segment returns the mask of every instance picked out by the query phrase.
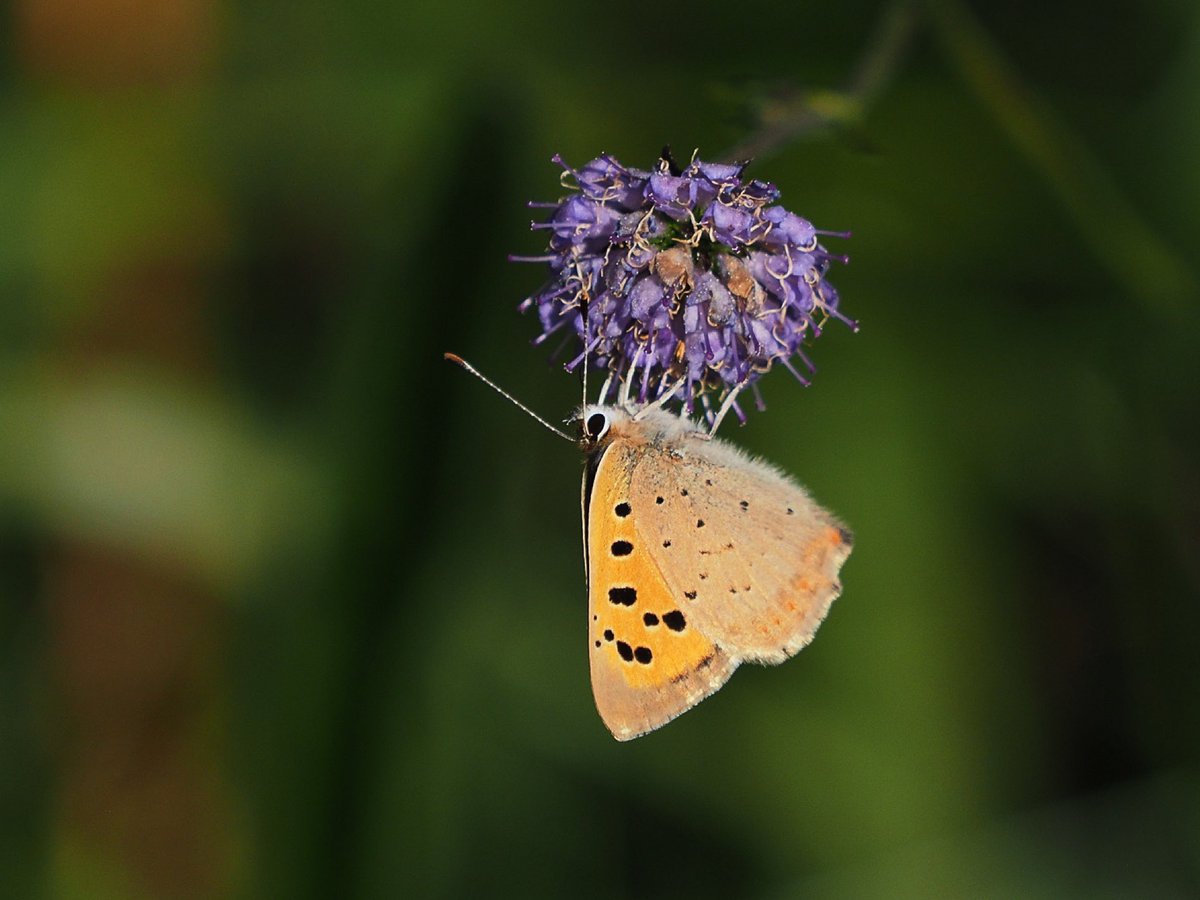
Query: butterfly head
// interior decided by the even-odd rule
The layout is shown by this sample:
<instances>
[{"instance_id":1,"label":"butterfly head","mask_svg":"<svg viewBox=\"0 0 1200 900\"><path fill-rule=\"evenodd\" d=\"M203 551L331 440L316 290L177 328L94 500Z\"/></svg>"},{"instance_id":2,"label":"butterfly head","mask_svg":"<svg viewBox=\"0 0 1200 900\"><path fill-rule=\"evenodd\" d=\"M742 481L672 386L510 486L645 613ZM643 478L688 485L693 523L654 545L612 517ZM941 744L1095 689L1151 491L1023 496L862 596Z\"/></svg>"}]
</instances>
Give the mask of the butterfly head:
<instances>
[{"instance_id":1,"label":"butterfly head","mask_svg":"<svg viewBox=\"0 0 1200 900\"><path fill-rule=\"evenodd\" d=\"M578 423L579 434L578 445L585 455L592 456L603 450L616 439L638 446L650 443L671 443L690 435L707 436L698 425L687 418L653 404L633 409L615 405L584 405L571 420Z\"/></svg>"},{"instance_id":2,"label":"butterfly head","mask_svg":"<svg viewBox=\"0 0 1200 900\"><path fill-rule=\"evenodd\" d=\"M585 405L575 417L579 427L578 443L583 452L590 455L602 449L632 421L631 416L619 407L607 405Z\"/></svg>"}]
</instances>

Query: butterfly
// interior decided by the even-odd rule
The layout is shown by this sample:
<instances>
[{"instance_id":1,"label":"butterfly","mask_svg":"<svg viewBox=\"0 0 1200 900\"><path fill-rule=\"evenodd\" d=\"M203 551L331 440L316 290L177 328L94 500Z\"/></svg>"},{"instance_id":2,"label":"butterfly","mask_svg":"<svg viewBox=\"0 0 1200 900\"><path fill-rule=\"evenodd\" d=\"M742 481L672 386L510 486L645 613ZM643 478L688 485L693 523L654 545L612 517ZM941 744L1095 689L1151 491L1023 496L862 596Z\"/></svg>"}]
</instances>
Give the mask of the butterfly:
<instances>
[{"instance_id":1,"label":"butterfly","mask_svg":"<svg viewBox=\"0 0 1200 900\"><path fill-rule=\"evenodd\" d=\"M579 436L575 440L548 424L456 356L446 357L472 372L552 430L577 442L586 459L581 496L588 603L590 671L595 702L602 720L617 740L627 741L657 729L719 690L743 661L771 665L785 661L809 643L841 589L838 573L852 549L852 533L792 479L685 417L657 406L585 405L578 414Z\"/></svg>"}]
</instances>

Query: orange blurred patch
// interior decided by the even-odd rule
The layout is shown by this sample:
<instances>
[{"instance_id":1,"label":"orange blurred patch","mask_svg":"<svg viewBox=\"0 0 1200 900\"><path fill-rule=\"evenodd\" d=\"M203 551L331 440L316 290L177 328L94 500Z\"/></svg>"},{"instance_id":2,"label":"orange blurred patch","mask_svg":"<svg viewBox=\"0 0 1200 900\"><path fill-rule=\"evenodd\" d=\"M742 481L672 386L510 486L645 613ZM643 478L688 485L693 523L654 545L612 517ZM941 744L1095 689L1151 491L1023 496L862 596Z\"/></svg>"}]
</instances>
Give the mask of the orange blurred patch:
<instances>
[{"instance_id":1,"label":"orange blurred patch","mask_svg":"<svg viewBox=\"0 0 1200 900\"><path fill-rule=\"evenodd\" d=\"M30 74L91 86L165 85L185 80L203 71L214 56L216 41L216 2L210 0L17 0L13 14L18 52Z\"/></svg>"}]
</instances>

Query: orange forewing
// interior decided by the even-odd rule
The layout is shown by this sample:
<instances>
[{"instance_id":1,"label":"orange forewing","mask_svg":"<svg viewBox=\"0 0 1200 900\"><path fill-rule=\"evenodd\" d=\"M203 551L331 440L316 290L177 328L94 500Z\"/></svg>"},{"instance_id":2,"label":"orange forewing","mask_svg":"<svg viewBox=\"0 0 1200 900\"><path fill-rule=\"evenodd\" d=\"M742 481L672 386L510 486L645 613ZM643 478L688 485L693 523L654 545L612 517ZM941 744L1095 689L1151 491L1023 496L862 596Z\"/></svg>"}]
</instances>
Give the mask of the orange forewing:
<instances>
[{"instance_id":1,"label":"orange forewing","mask_svg":"<svg viewBox=\"0 0 1200 900\"><path fill-rule=\"evenodd\" d=\"M654 558L656 549L642 545L634 524L638 512L630 504L630 484L637 457L633 447L618 438L606 448L595 473L588 502L589 632L592 683L597 707L605 723L620 741L636 737L669 721L718 689L737 665L689 620L682 598L673 597Z\"/></svg>"}]
</instances>

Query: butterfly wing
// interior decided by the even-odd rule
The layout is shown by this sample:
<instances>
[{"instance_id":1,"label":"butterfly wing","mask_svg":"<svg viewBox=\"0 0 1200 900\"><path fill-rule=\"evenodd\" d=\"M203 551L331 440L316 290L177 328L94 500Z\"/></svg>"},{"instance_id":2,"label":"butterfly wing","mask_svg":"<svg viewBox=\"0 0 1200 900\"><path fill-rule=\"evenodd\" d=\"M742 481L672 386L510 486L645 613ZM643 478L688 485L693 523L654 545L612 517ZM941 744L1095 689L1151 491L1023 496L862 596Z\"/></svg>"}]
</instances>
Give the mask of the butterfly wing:
<instances>
[{"instance_id":1,"label":"butterfly wing","mask_svg":"<svg viewBox=\"0 0 1200 900\"><path fill-rule=\"evenodd\" d=\"M664 724L722 687L738 663L689 617L681 594L673 590L656 561L665 550L650 544L635 523L632 481L642 469L643 448L616 439L604 450L593 476L587 503L586 536L588 568L590 669L594 696L602 720L618 740L629 740Z\"/></svg>"},{"instance_id":2,"label":"butterfly wing","mask_svg":"<svg viewBox=\"0 0 1200 900\"><path fill-rule=\"evenodd\" d=\"M714 643L721 646L735 663L746 660L770 664L782 662L808 643L841 589L837 573L851 551L852 537L844 525L813 501L802 487L770 466L717 439L704 440L692 433L646 446L631 473L628 494L631 507L636 510L637 542L655 547L658 564L670 596L682 598L682 612Z\"/></svg>"}]
</instances>

